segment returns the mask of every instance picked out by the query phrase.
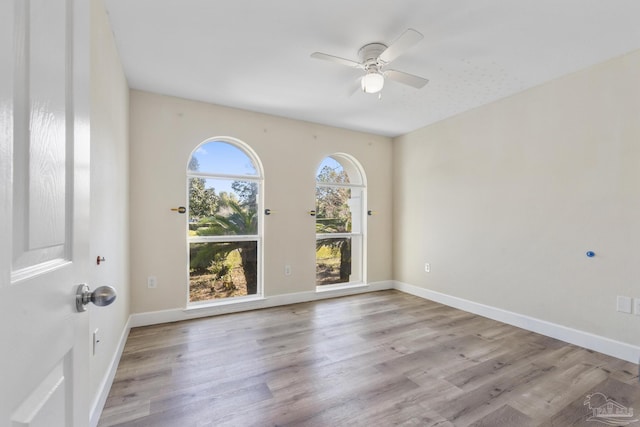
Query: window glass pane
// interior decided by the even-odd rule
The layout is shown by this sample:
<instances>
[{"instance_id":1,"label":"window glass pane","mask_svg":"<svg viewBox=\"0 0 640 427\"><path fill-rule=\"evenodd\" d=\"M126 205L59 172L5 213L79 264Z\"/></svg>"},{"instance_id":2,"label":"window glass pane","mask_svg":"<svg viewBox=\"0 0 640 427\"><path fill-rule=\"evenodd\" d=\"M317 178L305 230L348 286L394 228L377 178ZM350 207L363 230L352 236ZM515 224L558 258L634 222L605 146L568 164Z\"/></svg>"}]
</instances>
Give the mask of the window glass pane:
<instances>
[{"instance_id":1,"label":"window glass pane","mask_svg":"<svg viewBox=\"0 0 640 427\"><path fill-rule=\"evenodd\" d=\"M317 182L326 183L350 183L349 177L347 173L344 169L342 164L335 159L331 157L326 157L322 162L318 170L316 178Z\"/></svg>"},{"instance_id":2,"label":"window glass pane","mask_svg":"<svg viewBox=\"0 0 640 427\"><path fill-rule=\"evenodd\" d=\"M257 235L257 208L258 186L257 182L207 178L189 178L189 236L252 235Z\"/></svg>"},{"instance_id":3,"label":"window glass pane","mask_svg":"<svg viewBox=\"0 0 640 427\"><path fill-rule=\"evenodd\" d=\"M257 293L257 241L230 241L232 242L190 243L190 271L189 302L205 301L220 298L252 295Z\"/></svg>"},{"instance_id":4,"label":"window glass pane","mask_svg":"<svg viewBox=\"0 0 640 427\"><path fill-rule=\"evenodd\" d=\"M196 172L254 176L258 175L256 168L251 159L247 156L245 152L233 145L228 143L218 141L214 141L202 145L193 153L188 166L189 171Z\"/></svg>"},{"instance_id":5,"label":"window glass pane","mask_svg":"<svg viewBox=\"0 0 640 427\"><path fill-rule=\"evenodd\" d=\"M316 233L343 233L352 231L352 213L350 204L351 200L351 189L343 187L330 187L318 185L316 188Z\"/></svg>"},{"instance_id":6,"label":"window glass pane","mask_svg":"<svg viewBox=\"0 0 640 427\"><path fill-rule=\"evenodd\" d=\"M316 242L316 285L323 285L349 282L352 269L352 249L351 251L352 242L352 238L319 238Z\"/></svg>"}]
</instances>

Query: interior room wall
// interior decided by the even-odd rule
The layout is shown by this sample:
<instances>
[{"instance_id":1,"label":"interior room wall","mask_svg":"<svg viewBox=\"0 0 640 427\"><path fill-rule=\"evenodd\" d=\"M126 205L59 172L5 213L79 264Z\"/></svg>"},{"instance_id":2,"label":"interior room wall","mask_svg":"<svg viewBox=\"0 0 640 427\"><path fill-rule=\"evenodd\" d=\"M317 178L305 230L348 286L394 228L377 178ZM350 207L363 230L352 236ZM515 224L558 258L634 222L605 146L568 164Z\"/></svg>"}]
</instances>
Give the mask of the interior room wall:
<instances>
[{"instance_id":1,"label":"interior room wall","mask_svg":"<svg viewBox=\"0 0 640 427\"><path fill-rule=\"evenodd\" d=\"M394 139L394 277L397 281L633 345L640 345L640 316L616 311L617 296L640 298L640 270L636 267L640 238L640 92L640 52L631 53ZM425 263L430 263L431 272L425 272ZM585 255L589 250L596 253L592 258Z\"/></svg>"},{"instance_id":2,"label":"interior room wall","mask_svg":"<svg viewBox=\"0 0 640 427\"><path fill-rule=\"evenodd\" d=\"M90 333L98 329L100 343L90 361L90 382L94 413L112 363L117 351L129 317L129 240L128 215L129 211L128 142L128 100L129 90L116 49L102 0L92 0L91 13L91 173L91 221L90 252L92 261L101 256L106 260L99 264L93 262L89 285L92 289L104 285L110 285L117 289L117 299L112 305L105 307L89 306ZM87 338L93 340L92 335Z\"/></svg>"},{"instance_id":3,"label":"interior room wall","mask_svg":"<svg viewBox=\"0 0 640 427\"><path fill-rule=\"evenodd\" d=\"M132 313L141 313L185 307L187 299L188 265L186 235L186 217L169 209L187 205L186 168L192 151L201 143L210 138L223 136L236 138L249 145L258 155L263 165L265 177L264 206L275 213L264 218L264 288L266 297L315 291L315 219L307 213L315 207L315 173L322 159L336 152L351 154L363 165L368 182L368 208L378 213L368 218L368 252L367 283L390 280L392 271L391 234L391 138L377 136L166 96L133 90L130 95L131 227L131 255ZM157 277L157 287L151 290L147 285L148 276ZM291 276L284 276L284 265L291 265Z\"/></svg>"}]
</instances>

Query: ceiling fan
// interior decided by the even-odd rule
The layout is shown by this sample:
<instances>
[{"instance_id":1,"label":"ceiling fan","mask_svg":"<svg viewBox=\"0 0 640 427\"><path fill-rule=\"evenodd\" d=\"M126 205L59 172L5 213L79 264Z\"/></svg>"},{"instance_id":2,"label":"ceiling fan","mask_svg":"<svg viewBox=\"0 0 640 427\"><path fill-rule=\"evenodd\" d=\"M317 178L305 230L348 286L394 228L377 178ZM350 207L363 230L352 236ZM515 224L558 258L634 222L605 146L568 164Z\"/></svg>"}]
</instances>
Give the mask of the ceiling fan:
<instances>
[{"instance_id":1,"label":"ceiling fan","mask_svg":"<svg viewBox=\"0 0 640 427\"><path fill-rule=\"evenodd\" d=\"M310 57L336 63L350 67L362 69L365 73L360 80L362 90L366 93L377 93L381 91L384 85L385 78L407 85L417 88L421 88L427 84L428 80L424 78L400 71L390 69L386 69L386 66L423 38L422 34L415 30L410 28L405 31L395 42L388 46L381 43L369 43L358 50L359 62L319 52L312 53Z\"/></svg>"}]
</instances>

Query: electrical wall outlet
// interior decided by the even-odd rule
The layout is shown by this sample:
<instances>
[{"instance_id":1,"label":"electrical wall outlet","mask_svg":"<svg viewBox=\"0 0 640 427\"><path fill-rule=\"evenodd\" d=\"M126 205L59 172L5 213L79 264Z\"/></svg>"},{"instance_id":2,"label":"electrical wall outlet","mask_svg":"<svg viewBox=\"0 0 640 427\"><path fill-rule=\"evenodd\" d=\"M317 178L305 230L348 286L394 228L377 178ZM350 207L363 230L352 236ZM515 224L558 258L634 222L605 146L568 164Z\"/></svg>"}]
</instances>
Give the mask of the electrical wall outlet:
<instances>
[{"instance_id":1,"label":"electrical wall outlet","mask_svg":"<svg viewBox=\"0 0 640 427\"><path fill-rule=\"evenodd\" d=\"M284 275L286 276L290 276L292 273L291 266L289 265L285 265L284 268Z\"/></svg>"},{"instance_id":2,"label":"electrical wall outlet","mask_svg":"<svg viewBox=\"0 0 640 427\"><path fill-rule=\"evenodd\" d=\"M425 263L424 267L424 271L428 273L430 272L430 263Z\"/></svg>"},{"instance_id":3,"label":"electrical wall outlet","mask_svg":"<svg viewBox=\"0 0 640 427\"><path fill-rule=\"evenodd\" d=\"M147 282L148 288L157 288L157 278L154 276L149 276Z\"/></svg>"},{"instance_id":4,"label":"electrical wall outlet","mask_svg":"<svg viewBox=\"0 0 640 427\"><path fill-rule=\"evenodd\" d=\"M616 310L619 312L626 313L630 314L632 311L632 300L630 297L622 296L617 296L617 301Z\"/></svg>"}]
</instances>

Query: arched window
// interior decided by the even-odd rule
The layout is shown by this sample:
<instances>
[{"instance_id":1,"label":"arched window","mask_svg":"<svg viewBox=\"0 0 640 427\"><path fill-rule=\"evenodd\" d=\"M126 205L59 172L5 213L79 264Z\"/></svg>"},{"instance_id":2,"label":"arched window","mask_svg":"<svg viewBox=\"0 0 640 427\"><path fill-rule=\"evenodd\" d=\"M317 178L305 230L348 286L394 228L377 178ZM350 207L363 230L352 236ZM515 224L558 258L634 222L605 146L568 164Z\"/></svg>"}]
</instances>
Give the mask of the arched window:
<instances>
[{"instance_id":1,"label":"arched window","mask_svg":"<svg viewBox=\"0 0 640 427\"><path fill-rule=\"evenodd\" d=\"M364 206L366 194L365 178L361 168L353 158L345 154L334 154L324 159L317 170L316 181L316 285L320 287L326 285L363 283L365 281L364 272L365 244L365 223Z\"/></svg>"},{"instance_id":2,"label":"arched window","mask_svg":"<svg viewBox=\"0 0 640 427\"><path fill-rule=\"evenodd\" d=\"M193 151L187 167L187 181L189 202L188 211L189 277L189 303L208 301L221 298L238 297L262 294L261 277L261 218L262 170L258 158L249 147L239 141L228 138L219 138L206 141Z\"/></svg>"}]
</instances>

